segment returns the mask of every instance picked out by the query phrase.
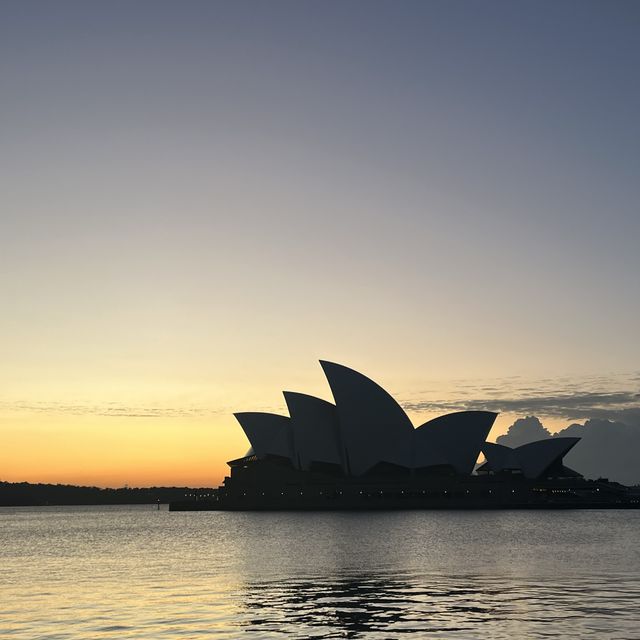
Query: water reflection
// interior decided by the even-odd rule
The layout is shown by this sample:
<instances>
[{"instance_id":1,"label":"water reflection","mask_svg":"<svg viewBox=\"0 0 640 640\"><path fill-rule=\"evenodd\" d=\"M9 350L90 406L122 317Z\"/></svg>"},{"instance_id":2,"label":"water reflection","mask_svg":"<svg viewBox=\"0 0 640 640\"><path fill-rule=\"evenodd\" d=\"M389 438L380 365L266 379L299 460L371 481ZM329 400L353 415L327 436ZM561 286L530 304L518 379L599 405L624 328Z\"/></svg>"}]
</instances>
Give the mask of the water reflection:
<instances>
[{"instance_id":1,"label":"water reflection","mask_svg":"<svg viewBox=\"0 0 640 640\"><path fill-rule=\"evenodd\" d=\"M492 601L496 594L494 589L479 589L477 584L471 588L467 577L459 583L433 584L427 589L418 579L399 578L387 575L353 574L334 578L294 579L245 583L243 590L243 601L246 612L239 626L267 632L285 628L297 630L301 637L310 632L314 638L356 638L373 633L436 633L470 631L480 634L482 624L499 618L498 613Z\"/></svg>"},{"instance_id":2,"label":"water reflection","mask_svg":"<svg viewBox=\"0 0 640 640\"><path fill-rule=\"evenodd\" d=\"M287 638L347 638L386 639L406 636L452 638L586 638L627 639L640 637L640 512L524 513L382 513L378 514L212 513L173 513L123 508L119 510L64 508L0 512L0 637L28 640L48 637L69 640L120 640L126 636L143 640L213 638L220 640Z\"/></svg>"},{"instance_id":3,"label":"water reflection","mask_svg":"<svg viewBox=\"0 0 640 640\"><path fill-rule=\"evenodd\" d=\"M549 581L516 581L497 576L446 576L408 575L397 577L381 574L360 573L340 576L333 578L317 576L312 580L299 578L245 582L239 589L242 604L236 624L245 631L255 632L260 637L278 637L282 635L317 638L387 638L410 634L424 636L472 638L487 636L496 638L561 636L580 638L601 636L604 628L612 632L611 621L616 619L621 629L619 637L613 632L608 638L627 637L622 629L630 629L639 621L638 598L640 594L640 583L628 576L585 577L572 584Z\"/></svg>"}]
</instances>

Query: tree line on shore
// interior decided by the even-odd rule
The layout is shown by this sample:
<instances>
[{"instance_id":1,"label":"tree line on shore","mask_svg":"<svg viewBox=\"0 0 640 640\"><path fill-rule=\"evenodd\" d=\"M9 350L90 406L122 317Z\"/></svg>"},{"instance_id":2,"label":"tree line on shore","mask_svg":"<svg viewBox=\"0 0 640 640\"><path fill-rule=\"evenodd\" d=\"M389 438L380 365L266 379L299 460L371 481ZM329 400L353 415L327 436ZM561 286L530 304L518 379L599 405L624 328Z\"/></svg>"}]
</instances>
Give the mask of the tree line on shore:
<instances>
[{"instance_id":1,"label":"tree line on shore","mask_svg":"<svg viewBox=\"0 0 640 640\"><path fill-rule=\"evenodd\" d=\"M140 504L163 503L192 499L196 497L205 497L214 491L210 488L166 487L134 488L125 487L121 488L104 488L85 486L20 482L14 483L0 481L0 506L90 505L121 504Z\"/></svg>"}]
</instances>

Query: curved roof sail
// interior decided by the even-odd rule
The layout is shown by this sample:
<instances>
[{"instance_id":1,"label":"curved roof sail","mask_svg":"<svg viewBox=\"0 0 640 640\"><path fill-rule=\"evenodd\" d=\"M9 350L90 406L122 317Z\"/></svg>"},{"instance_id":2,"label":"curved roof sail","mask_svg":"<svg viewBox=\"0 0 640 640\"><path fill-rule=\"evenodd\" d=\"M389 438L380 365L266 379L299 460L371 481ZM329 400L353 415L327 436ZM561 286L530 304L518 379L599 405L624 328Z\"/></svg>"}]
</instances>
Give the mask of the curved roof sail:
<instances>
[{"instance_id":1,"label":"curved roof sail","mask_svg":"<svg viewBox=\"0 0 640 640\"><path fill-rule=\"evenodd\" d=\"M515 455L519 463L525 477L534 479L539 477L545 473L553 463L562 459L568 452L580 439L576 437L552 437L522 445L514 450Z\"/></svg>"},{"instance_id":2,"label":"curved roof sail","mask_svg":"<svg viewBox=\"0 0 640 640\"><path fill-rule=\"evenodd\" d=\"M528 443L514 449L498 444L486 442L482 447L482 451L486 458L486 462L481 469L496 472L506 470L520 470L524 476L530 479L535 479L545 475L554 464L559 463L568 452L580 439L576 437L553 437Z\"/></svg>"},{"instance_id":3,"label":"curved roof sail","mask_svg":"<svg viewBox=\"0 0 640 640\"><path fill-rule=\"evenodd\" d=\"M243 412L234 414L248 439L255 454L259 457L263 457L267 455L276 455L291 458L293 454L290 421L289 417L276 414L260 412Z\"/></svg>"},{"instance_id":4,"label":"curved roof sail","mask_svg":"<svg viewBox=\"0 0 640 640\"><path fill-rule=\"evenodd\" d=\"M440 416L423 424L416 430L421 447L427 450L431 447L442 452L449 463L460 473L471 474L486 438L497 416L495 412L481 411L461 411Z\"/></svg>"},{"instance_id":5,"label":"curved roof sail","mask_svg":"<svg viewBox=\"0 0 640 640\"><path fill-rule=\"evenodd\" d=\"M405 465L406 459L393 453L403 439L411 436L413 427L407 415L397 402L379 385L359 372L342 365L325 361L320 361L334 397L336 405L342 446L348 470L352 475L361 475L380 461Z\"/></svg>"},{"instance_id":6,"label":"curved roof sail","mask_svg":"<svg viewBox=\"0 0 640 640\"><path fill-rule=\"evenodd\" d=\"M293 440L294 462L300 468L307 470L312 462L321 462L342 465L340 452L337 414L335 405L316 397L301 393L285 391L284 395L291 418L291 424Z\"/></svg>"},{"instance_id":7,"label":"curved roof sail","mask_svg":"<svg viewBox=\"0 0 640 640\"><path fill-rule=\"evenodd\" d=\"M442 443L434 435L430 430L419 427L415 429L411 443L411 467L416 469L439 465L451 464L449 457L442 447Z\"/></svg>"},{"instance_id":8,"label":"curved roof sail","mask_svg":"<svg viewBox=\"0 0 640 640\"><path fill-rule=\"evenodd\" d=\"M482 446L481 450L486 460L486 465L488 469L494 472L498 472L505 469L520 469L519 463L516 459L512 448L498 444L489 442L485 442Z\"/></svg>"}]
</instances>

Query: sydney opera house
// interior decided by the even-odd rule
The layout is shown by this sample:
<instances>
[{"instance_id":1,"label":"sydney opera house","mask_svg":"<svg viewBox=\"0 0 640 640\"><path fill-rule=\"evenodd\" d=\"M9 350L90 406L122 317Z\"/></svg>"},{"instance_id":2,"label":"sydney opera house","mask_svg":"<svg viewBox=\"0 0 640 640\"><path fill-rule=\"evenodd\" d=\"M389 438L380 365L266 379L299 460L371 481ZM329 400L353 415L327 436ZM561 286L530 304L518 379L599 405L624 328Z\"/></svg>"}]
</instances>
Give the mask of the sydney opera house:
<instances>
[{"instance_id":1,"label":"sydney opera house","mask_svg":"<svg viewBox=\"0 0 640 640\"><path fill-rule=\"evenodd\" d=\"M563 458L580 439L556 437L530 443L514 449L488 442L487 438L497 415L488 411L463 411L446 414L414 427L404 410L384 389L364 375L343 365L320 361L334 399L334 404L303 393L284 391L289 415L247 411L235 415L251 446L244 456L229 462L230 474L216 493L215 503L208 508L227 509L330 509L562 507L626 505L628 501L623 487L603 480L589 481L564 465Z\"/></svg>"}]
</instances>

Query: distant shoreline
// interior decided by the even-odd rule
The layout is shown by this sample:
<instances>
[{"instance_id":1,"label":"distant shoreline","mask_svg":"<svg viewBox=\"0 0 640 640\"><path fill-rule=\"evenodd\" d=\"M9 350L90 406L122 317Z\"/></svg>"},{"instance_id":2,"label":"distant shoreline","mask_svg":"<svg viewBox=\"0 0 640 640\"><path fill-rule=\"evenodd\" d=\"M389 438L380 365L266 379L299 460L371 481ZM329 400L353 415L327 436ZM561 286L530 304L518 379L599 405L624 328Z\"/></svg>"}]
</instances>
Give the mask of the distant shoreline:
<instances>
[{"instance_id":1,"label":"distant shoreline","mask_svg":"<svg viewBox=\"0 0 640 640\"><path fill-rule=\"evenodd\" d=\"M212 488L175 487L121 488L105 488L60 484L54 484L19 482L0 482L0 507L27 506L103 505L128 504L146 504L165 503L192 498L199 496L205 497L214 492Z\"/></svg>"}]
</instances>

